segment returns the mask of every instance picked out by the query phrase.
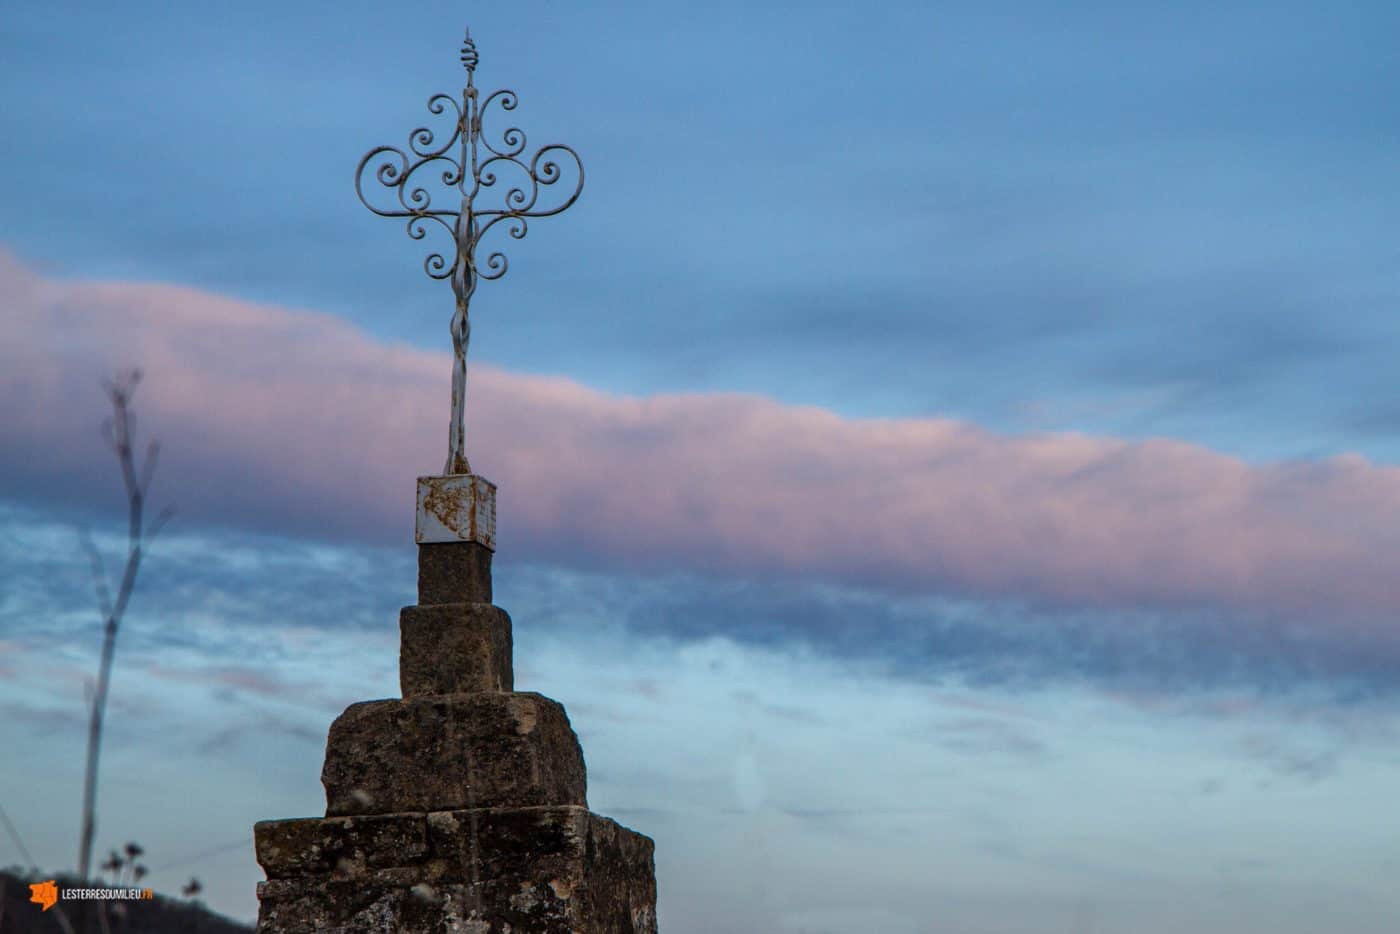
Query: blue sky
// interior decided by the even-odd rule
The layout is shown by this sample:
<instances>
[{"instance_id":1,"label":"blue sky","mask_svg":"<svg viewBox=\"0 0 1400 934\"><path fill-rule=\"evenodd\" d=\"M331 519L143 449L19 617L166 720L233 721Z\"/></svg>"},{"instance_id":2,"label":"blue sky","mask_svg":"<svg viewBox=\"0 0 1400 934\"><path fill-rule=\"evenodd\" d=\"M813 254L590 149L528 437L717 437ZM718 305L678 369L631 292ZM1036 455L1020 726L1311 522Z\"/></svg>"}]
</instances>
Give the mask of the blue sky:
<instances>
[{"instance_id":1,"label":"blue sky","mask_svg":"<svg viewBox=\"0 0 1400 934\"><path fill-rule=\"evenodd\" d=\"M8 16L7 162L25 171L1 209L19 255L77 274L172 280L256 300L333 310L383 337L439 346L441 289L411 274L418 246L345 195L355 160L374 143L402 143L431 91L455 85L454 58L433 48L469 18L482 40L482 80L516 87L533 141L566 140L587 155L588 193L567 220L541 225L515 251L515 281L481 297L480 353L515 369L563 373L617 391L748 390L861 415L955 413L1000 426L1197 437L1247 456L1309 456L1341 446L1394 456L1395 411L1386 391L1396 268L1394 142L1400 117L1393 99L1395 11L1386 4L1125 4L512 6L424 5L388 18L371 7L249 4L215 10L151 5L38 7Z\"/></svg>"},{"instance_id":2,"label":"blue sky","mask_svg":"<svg viewBox=\"0 0 1400 934\"><path fill-rule=\"evenodd\" d=\"M510 246L511 272L475 298L469 454L503 490L497 600L514 615L521 685L563 701L584 743L593 806L655 837L665 931L931 931L1381 931L1400 909L1390 886L1400 854L1384 794L1395 786L1400 532L1400 317L1397 8L1381 3L421 5L389 15L374 5L29 5L0 22L0 153L12 181L0 206L0 390L19 403L0 416L0 717L6 746L30 751L0 768L0 801L46 866L71 863L80 788L82 685L100 642L79 528L117 554L118 478L97 438L103 372L143 365L142 424L167 445L158 487L181 515L152 555L118 652L99 844L144 841L167 889L199 873L216 908L250 918L258 870L241 844L254 820L318 813L324 728L348 702L394 693L395 610L412 599L411 482L442 460L449 292L420 273L423 246L357 204L351 178L361 153L427 122L427 96L457 89L460 28L470 22L481 53L478 84L516 88L530 144L571 143L589 173L581 202Z\"/></svg>"}]
</instances>

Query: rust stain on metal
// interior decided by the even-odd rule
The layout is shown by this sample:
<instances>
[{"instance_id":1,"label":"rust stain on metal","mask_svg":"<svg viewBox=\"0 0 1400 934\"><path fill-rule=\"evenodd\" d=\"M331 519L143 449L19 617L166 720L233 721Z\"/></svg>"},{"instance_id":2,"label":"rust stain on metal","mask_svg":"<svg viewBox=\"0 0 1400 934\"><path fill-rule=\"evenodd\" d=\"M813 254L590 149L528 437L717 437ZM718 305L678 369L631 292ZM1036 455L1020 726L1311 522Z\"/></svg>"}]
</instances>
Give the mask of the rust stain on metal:
<instances>
[{"instance_id":1,"label":"rust stain on metal","mask_svg":"<svg viewBox=\"0 0 1400 934\"><path fill-rule=\"evenodd\" d=\"M424 509L436 517L441 524L449 528L455 528L457 524L454 520L465 512L469 515L470 533L476 533L475 510L467 508L473 504L475 497L470 487L445 487L441 485L431 485L424 499Z\"/></svg>"},{"instance_id":2,"label":"rust stain on metal","mask_svg":"<svg viewBox=\"0 0 1400 934\"><path fill-rule=\"evenodd\" d=\"M495 486L484 478L474 475L419 477L416 539L419 543L466 541L476 542L494 550L495 524Z\"/></svg>"}]
</instances>

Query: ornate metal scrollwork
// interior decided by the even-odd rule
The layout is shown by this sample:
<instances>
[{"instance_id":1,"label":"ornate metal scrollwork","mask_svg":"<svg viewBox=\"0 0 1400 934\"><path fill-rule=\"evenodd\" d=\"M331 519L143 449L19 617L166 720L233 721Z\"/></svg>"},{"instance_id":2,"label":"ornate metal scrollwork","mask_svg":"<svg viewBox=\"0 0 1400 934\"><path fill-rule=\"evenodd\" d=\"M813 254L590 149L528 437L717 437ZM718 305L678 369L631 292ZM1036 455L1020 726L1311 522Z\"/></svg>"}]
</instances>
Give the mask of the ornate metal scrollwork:
<instances>
[{"instance_id":1,"label":"ornate metal scrollwork","mask_svg":"<svg viewBox=\"0 0 1400 934\"><path fill-rule=\"evenodd\" d=\"M529 219L558 215L578 200L584 181L582 161L571 147L558 143L546 145L527 158L525 133L518 127L508 126L494 143L483 129L493 107L502 112L515 111L519 99L513 90L497 90L480 100L473 78L479 57L468 29L459 58L468 75L460 102L450 94L434 94L426 106L434 116L449 115L450 131L440 143L433 127L421 126L410 132L407 150L387 145L370 150L360 161L355 178L356 191L362 203L377 215L404 219L409 237L422 241L436 224L452 238L451 258L437 250L429 252L422 263L429 277L451 281L457 307L451 326L455 357L452 418L446 473L470 473L463 444L466 355L470 331L468 307L479 281L500 279L510 268L506 254L495 249L478 259L478 245L502 221L509 237L519 240L527 236ZM367 176L381 188L393 192L396 202L377 206L365 192ZM498 183L507 188L501 206L479 207L478 199L497 190ZM552 186L576 176L572 191L562 198L550 198ZM457 203L449 206L433 200L445 194Z\"/></svg>"}]
</instances>

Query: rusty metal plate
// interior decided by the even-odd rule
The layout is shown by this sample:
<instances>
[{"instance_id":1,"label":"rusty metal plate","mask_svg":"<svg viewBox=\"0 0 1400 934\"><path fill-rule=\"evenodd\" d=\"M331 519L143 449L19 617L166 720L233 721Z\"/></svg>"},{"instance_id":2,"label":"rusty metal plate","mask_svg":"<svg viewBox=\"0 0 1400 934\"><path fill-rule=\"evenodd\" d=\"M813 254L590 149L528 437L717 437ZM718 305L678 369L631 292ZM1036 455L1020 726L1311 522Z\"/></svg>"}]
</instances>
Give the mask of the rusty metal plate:
<instances>
[{"instance_id":1,"label":"rusty metal plate","mask_svg":"<svg viewBox=\"0 0 1400 934\"><path fill-rule=\"evenodd\" d=\"M415 539L417 543L475 542L495 551L495 522L496 486L481 476L470 474L456 475L419 477L417 483L417 500Z\"/></svg>"}]
</instances>

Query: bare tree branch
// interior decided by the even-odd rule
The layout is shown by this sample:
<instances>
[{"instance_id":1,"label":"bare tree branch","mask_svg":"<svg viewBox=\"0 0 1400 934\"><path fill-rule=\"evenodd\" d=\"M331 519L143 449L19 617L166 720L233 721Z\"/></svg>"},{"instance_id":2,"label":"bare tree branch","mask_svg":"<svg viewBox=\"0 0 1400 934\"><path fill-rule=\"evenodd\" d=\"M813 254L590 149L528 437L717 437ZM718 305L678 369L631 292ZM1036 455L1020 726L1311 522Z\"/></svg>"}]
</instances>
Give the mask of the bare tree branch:
<instances>
[{"instance_id":1,"label":"bare tree branch","mask_svg":"<svg viewBox=\"0 0 1400 934\"><path fill-rule=\"evenodd\" d=\"M111 597L105 565L101 555L89 533L84 531L81 536L81 542L89 558L94 583L94 587L99 603L99 608L104 618L109 617L112 611Z\"/></svg>"},{"instance_id":2,"label":"bare tree branch","mask_svg":"<svg viewBox=\"0 0 1400 934\"><path fill-rule=\"evenodd\" d=\"M152 440L148 445L145 459L142 467L139 488L143 496L147 494L150 486L159 457L160 445L157 440Z\"/></svg>"},{"instance_id":3,"label":"bare tree branch","mask_svg":"<svg viewBox=\"0 0 1400 934\"><path fill-rule=\"evenodd\" d=\"M0 805L0 823L3 823L15 846L27 863L27 868L32 870L38 868L17 829L10 819L4 808Z\"/></svg>"},{"instance_id":4,"label":"bare tree branch","mask_svg":"<svg viewBox=\"0 0 1400 934\"><path fill-rule=\"evenodd\" d=\"M82 882L89 880L95 829L95 813L99 759L106 703L108 695L117 634L135 586L145 546L174 513L168 508L157 517L148 535L143 528L145 499L158 463L159 445L154 441L149 445L144 463L138 471L133 454L135 417L131 409L132 396L141 378L141 370L132 370L104 383L112 408L112 415L102 426L103 437L117 457L128 502L127 556L115 599L111 599L101 557L89 538L85 540L98 586L98 596L104 618L102 647L96 685L91 698L78 869ZM79 927L86 932L87 914L85 901L79 911ZM105 930L107 926L105 912L99 911L99 922Z\"/></svg>"},{"instance_id":5,"label":"bare tree branch","mask_svg":"<svg viewBox=\"0 0 1400 934\"><path fill-rule=\"evenodd\" d=\"M148 545L155 540L159 533L165 526L176 514L176 510L174 506L166 505L150 524L146 533L146 541Z\"/></svg>"}]
</instances>

